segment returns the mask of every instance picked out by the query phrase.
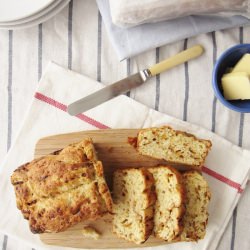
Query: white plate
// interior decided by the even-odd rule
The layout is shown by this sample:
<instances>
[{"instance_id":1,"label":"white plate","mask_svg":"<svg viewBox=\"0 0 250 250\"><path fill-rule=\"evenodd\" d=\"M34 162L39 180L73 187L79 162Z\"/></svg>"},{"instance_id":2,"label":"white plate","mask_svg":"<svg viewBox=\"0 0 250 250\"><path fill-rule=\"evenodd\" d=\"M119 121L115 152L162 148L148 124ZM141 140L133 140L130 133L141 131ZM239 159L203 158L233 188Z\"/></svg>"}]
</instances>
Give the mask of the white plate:
<instances>
[{"instance_id":1,"label":"white plate","mask_svg":"<svg viewBox=\"0 0 250 250\"><path fill-rule=\"evenodd\" d=\"M30 22L46 14L57 7L60 3L64 1L65 0L54 0L53 3L48 6L40 11L41 12L36 13L25 18L20 19L15 21L5 22L0 23L0 25L7 26L13 26Z\"/></svg>"},{"instance_id":2,"label":"white plate","mask_svg":"<svg viewBox=\"0 0 250 250\"><path fill-rule=\"evenodd\" d=\"M45 8L49 5L56 0L0 0L0 22L7 22L17 20L34 14Z\"/></svg>"},{"instance_id":3,"label":"white plate","mask_svg":"<svg viewBox=\"0 0 250 250\"><path fill-rule=\"evenodd\" d=\"M10 24L11 25L4 25L2 22L0 25L0 29L4 29L11 30L28 28L39 24L44 22L51 18L63 9L70 1L71 0L61 0L57 6L56 6L51 10L43 15L39 17L34 19L34 20L22 23L19 23L14 25Z\"/></svg>"}]
</instances>

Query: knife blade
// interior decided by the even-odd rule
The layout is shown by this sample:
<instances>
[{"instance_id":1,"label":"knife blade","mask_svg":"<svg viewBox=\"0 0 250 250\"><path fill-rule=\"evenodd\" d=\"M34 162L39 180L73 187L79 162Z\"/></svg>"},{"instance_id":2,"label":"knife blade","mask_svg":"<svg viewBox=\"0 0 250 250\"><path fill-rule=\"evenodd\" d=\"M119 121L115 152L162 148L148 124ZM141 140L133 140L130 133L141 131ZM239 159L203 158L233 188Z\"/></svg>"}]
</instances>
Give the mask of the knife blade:
<instances>
[{"instance_id":1,"label":"knife blade","mask_svg":"<svg viewBox=\"0 0 250 250\"><path fill-rule=\"evenodd\" d=\"M197 45L193 47L183 51L155 65L147 69L142 70L137 73L119 81L101 89L93 93L70 104L67 108L67 112L71 115L76 115L80 113L84 112L121 94L125 93L130 90L141 85L150 78L160 73L197 57L201 55L205 51L201 45Z\"/></svg>"},{"instance_id":2,"label":"knife blade","mask_svg":"<svg viewBox=\"0 0 250 250\"><path fill-rule=\"evenodd\" d=\"M84 112L92 108L121 94L125 93L131 89L139 86L145 82L146 80L144 76L144 73L140 72L119 81L101 89L69 105L67 110L70 115L76 115L82 112Z\"/></svg>"}]
</instances>

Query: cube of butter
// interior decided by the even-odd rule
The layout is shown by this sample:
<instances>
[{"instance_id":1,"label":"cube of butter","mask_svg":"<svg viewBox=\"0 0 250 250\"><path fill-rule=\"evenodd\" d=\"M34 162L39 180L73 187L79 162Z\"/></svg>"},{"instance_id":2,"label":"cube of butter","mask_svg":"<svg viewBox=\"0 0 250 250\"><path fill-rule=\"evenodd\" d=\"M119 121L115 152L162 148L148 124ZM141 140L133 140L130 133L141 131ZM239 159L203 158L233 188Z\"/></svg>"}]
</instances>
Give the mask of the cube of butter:
<instances>
[{"instance_id":1,"label":"cube of butter","mask_svg":"<svg viewBox=\"0 0 250 250\"><path fill-rule=\"evenodd\" d=\"M250 54L245 54L236 65L236 66L233 68L232 73L241 72L246 72L250 77Z\"/></svg>"},{"instance_id":2,"label":"cube of butter","mask_svg":"<svg viewBox=\"0 0 250 250\"><path fill-rule=\"evenodd\" d=\"M244 72L234 72L236 73L231 73L223 75L222 80L222 86L225 99L230 100L243 100L250 99L250 82L248 73Z\"/></svg>"}]
</instances>

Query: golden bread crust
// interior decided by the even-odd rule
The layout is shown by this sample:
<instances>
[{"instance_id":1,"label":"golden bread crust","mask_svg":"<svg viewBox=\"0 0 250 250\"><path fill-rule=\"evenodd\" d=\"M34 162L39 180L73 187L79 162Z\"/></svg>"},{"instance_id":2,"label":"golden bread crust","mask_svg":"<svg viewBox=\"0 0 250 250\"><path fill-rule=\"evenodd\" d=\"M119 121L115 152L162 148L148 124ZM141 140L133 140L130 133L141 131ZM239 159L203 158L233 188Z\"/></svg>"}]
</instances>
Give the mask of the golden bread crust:
<instances>
[{"instance_id":1,"label":"golden bread crust","mask_svg":"<svg viewBox=\"0 0 250 250\"><path fill-rule=\"evenodd\" d=\"M23 165L16 170L11 177L11 181L15 188L17 207L22 211L24 218L29 220L30 227L33 233L56 232L62 231L70 226L86 219L95 219L112 210L112 201L110 193L103 174L103 167L101 162L97 160L93 144L91 139L86 139L78 143L73 144L53 154L36 159L29 163Z\"/></svg>"},{"instance_id":2,"label":"golden bread crust","mask_svg":"<svg viewBox=\"0 0 250 250\"><path fill-rule=\"evenodd\" d=\"M104 174L102 162L100 161L98 161L93 164L94 165L97 182L99 193L101 194L102 198L105 202L106 207L109 212L112 212L112 207L113 203L110 191L109 190L107 183L106 183Z\"/></svg>"},{"instance_id":3,"label":"golden bread crust","mask_svg":"<svg viewBox=\"0 0 250 250\"><path fill-rule=\"evenodd\" d=\"M30 230L34 233L55 232L59 232L64 230L70 226L87 219L96 219L103 215L107 211L104 205L97 187L97 183L93 182L85 186L80 186L74 189L69 192L63 193L55 197L40 201L32 208L32 212L29 217Z\"/></svg>"}]
</instances>

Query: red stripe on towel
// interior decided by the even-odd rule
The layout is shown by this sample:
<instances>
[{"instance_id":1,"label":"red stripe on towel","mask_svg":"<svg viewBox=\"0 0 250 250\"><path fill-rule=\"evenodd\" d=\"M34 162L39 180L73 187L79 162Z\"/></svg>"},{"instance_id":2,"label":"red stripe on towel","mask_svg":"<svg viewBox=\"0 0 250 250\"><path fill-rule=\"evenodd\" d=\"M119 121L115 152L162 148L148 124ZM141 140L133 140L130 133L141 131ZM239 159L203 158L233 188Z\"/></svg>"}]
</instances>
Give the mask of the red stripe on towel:
<instances>
[{"instance_id":1,"label":"red stripe on towel","mask_svg":"<svg viewBox=\"0 0 250 250\"><path fill-rule=\"evenodd\" d=\"M202 172L203 172L209 175L226 184L236 189L240 193L244 192L243 191L243 189L242 189L240 184L233 181L218 173L204 166L202 168Z\"/></svg>"},{"instance_id":2,"label":"red stripe on towel","mask_svg":"<svg viewBox=\"0 0 250 250\"><path fill-rule=\"evenodd\" d=\"M203 172L220 181L224 183L237 190L238 190L238 193L242 193L243 191L240 184L235 182L220 174L204 166L202 168L202 172ZM67 106L53 99L42 94L37 92L36 94L35 92L35 98L46 103L51 105L65 112L67 112ZM80 114L76 116L76 117L87 123L96 127L97 128L102 129L106 129L111 128L89 117L83 114Z\"/></svg>"},{"instance_id":3,"label":"red stripe on towel","mask_svg":"<svg viewBox=\"0 0 250 250\"><path fill-rule=\"evenodd\" d=\"M65 112L67 112L67 106L53 99L42 94L37 92L36 94L35 92L35 98L46 103L51 105ZM101 129L108 129L109 127L87 116L83 114L80 114L76 116L78 118L95 127Z\"/></svg>"}]
</instances>

